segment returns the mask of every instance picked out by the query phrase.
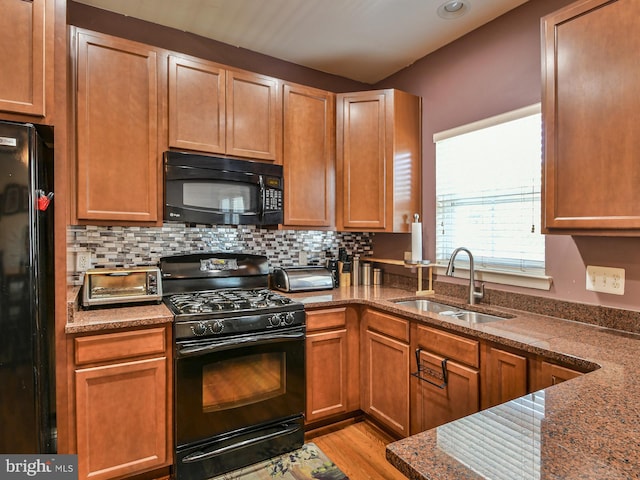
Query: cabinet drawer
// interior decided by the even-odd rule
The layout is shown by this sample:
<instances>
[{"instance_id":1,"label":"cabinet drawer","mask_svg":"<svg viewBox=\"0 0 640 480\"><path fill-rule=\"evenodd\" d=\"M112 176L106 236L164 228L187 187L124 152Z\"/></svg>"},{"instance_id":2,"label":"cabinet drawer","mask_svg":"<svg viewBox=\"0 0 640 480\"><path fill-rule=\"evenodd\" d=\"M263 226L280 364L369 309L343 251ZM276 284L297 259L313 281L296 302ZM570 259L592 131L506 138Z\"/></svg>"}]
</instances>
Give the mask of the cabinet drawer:
<instances>
[{"instance_id":1,"label":"cabinet drawer","mask_svg":"<svg viewBox=\"0 0 640 480\"><path fill-rule=\"evenodd\" d=\"M409 323L407 320L388 315L377 311L367 310L365 313L365 317L368 329L376 331L405 342L409 342Z\"/></svg>"},{"instance_id":2,"label":"cabinet drawer","mask_svg":"<svg viewBox=\"0 0 640 480\"><path fill-rule=\"evenodd\" d=\"M326 309L306 312L306 323L308 331L345 327L346 325L346 308L336 308L332 309Z\"/></svg>"},{"instance_id":3,"label":"cabinet drawer","mask_svg":"<svg viewBox=\"0 0 640 480\"><path fill-rule=\"evenodd\" d=\"M479 342L454 335L443 331L420 325L416 329L417 337L417 346L424 348L448 358L453 359L479 369Z\"/></svg>"},{"instance_id":4,"label":"cabinet drawer","mask_svg":"<svg viewBox=\"0 0 640 480\"><path fill-rule=\"evenodd\" d=\"M77 366L90 363L103 362L142 356L165 353L166 344L166 329L162 328L149 329L81 337L75 338L75 362Z\"/></svg>"}]
</instances>

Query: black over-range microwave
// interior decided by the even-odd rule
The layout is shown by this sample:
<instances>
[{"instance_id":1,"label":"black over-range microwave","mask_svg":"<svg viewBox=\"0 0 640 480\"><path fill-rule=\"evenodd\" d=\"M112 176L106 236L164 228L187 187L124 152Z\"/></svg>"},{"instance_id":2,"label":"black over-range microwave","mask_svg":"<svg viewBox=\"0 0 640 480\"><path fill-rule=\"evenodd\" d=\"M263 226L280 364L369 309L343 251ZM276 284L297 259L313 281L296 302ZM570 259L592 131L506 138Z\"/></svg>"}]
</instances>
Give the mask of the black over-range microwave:
<instances>
[{"instance_id":1,"label":"black over-range microwave","mask_svg":"<svg viewBox=\"0 0 640 480\"><path fill-rule=\"evenodd\" d=\"M164 220L169 221L214 225L276 225L283 222L283 166L261 162L170 151L164 153L165 181L165 199Z\"/></svg>"}]
</instances>

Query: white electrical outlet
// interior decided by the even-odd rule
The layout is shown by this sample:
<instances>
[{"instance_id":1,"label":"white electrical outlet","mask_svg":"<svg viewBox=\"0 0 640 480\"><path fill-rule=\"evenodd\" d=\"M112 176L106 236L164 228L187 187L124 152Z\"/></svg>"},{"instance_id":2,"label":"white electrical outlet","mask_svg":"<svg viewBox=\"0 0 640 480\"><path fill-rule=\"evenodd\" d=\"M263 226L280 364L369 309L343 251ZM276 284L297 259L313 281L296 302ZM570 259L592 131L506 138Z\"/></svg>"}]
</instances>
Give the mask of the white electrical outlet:
<instances>
[{"instance_id":1,"label":"white electrical outlet","mask_svg":"<svg viewBox=\"0 0 640 480\"><path fill-rule=\"evenodd\" d=\"M624 295L625 277L625 269L599 266L587 266L586 273L586 290L619 295Z\"/></svg>"},{"instance_id":2,"label":"white electrical outlet","mask_svg":"<svg viewBox=\"0 0 640 480\"><path fill-rule=\"evenodd\" d=\"M308 263L308 257L307 252L301 250L300 252L299 250L299 259L298 259L300 267L301 266L306 266Z\"/></svg>"},{"instance_id":3,"label":"white electrical outlet","mask_svg":"<svg viewBox=\"0 0 640 480\"><path fill-rule=\"evenodd\" d=\"M91 255L89 251L77 251L76 254L76 271L80 272L84 272L91 268Z\"/></svg>"}]
</instances>

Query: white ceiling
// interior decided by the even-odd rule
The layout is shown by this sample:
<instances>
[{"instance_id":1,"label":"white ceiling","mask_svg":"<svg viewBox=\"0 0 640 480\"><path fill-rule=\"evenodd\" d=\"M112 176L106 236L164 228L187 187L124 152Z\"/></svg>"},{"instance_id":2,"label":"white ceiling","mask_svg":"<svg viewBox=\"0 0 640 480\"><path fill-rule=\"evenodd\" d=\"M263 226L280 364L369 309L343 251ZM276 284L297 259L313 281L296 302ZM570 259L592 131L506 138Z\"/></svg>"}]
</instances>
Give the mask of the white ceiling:
<instances>
[{"instance_id":1,"label":"white ceiling","mask_svg":"<svg viewBox=\"0 0 640 480\"><path fill-rule=\"evenodd\" d=\"M527 1L523 0L464 0L466 13L457 19L444 19L437 15L438 8L450 0L77 0L81 3L196 34L318 70L370 84L374 84L443 46Z\"/></svg>"}]
</instances>

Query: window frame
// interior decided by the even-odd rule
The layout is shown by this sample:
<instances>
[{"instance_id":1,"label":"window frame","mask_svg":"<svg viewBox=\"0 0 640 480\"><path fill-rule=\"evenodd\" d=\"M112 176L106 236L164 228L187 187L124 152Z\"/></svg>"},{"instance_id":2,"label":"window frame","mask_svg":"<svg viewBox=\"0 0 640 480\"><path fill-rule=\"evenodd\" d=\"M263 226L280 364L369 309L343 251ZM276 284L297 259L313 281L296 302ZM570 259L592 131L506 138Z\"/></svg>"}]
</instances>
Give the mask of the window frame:
<instances>
[{"instance_id":1,"label":"window frame","mask_svg":"<svg viewBox=\"0 0 640 480\"><path fill-rule=\"evenodd\" d=\"M552 283L552 278L546 274L546 236L545 238L544 254L545 272L541 269L537 271L502 270L491 268L483 268L476 263L476 280L521 287L549 290ZM541 104L538 103L510 111L457 127L433 134L434 149L437 142L450 138L526 117L541 113ZM468 261L462 255L456 262L454 277L469 279ZM446 270L446 264L442 259L434 265L435 274L444 275ZM437 221L434 217L434 232L438 231ZM437 158L435 158L434 169L434 176L437 166ZM438 240L436 239L434 247L437 253ZM433 195L437 195L437 187Z\"/></svg>"}]
</instances>

